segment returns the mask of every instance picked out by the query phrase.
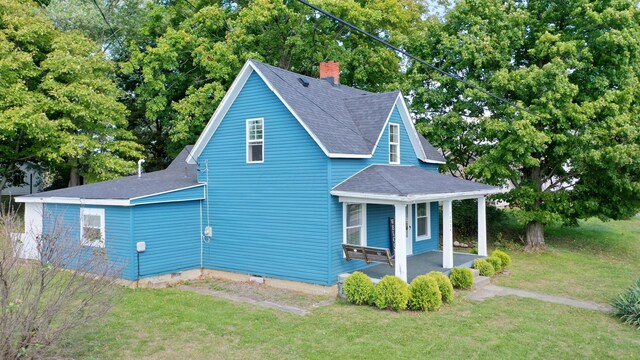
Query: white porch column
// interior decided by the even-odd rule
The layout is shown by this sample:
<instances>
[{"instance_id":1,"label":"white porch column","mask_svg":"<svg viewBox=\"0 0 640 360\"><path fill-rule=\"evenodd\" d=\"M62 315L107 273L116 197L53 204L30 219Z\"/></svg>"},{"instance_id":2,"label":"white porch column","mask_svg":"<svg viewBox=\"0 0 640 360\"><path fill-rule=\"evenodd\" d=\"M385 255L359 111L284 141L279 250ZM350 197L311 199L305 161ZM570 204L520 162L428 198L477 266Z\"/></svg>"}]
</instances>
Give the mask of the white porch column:
<instances>
[{"instance_id":1,"label":"white porch column","mask_svg":"<svg viewBox=\"0 0 640 360\"><path fill-rule=\"evenodd\" d=\"M454 268L453 253L453 242L452 219L452 200L444 200L443 203L443 268Z\"/></svg>"},{"instance_id":2,"label":"white porch column","mask_svg":"<svg viewBox=\"0 0 640 360\"><path fill-rule=\"evenodd\" d=\"M395 275L407 282L407 263L406 230L405 226L406 220L406 204L395 204Z\"/></svg>"},{"instance_id":3,"label":"white porch column","mask_svg":"<svg viewBox=\"0 0 640 360\"><path fill-rule=\"evenodd\" d=\"M478 255L483 256L487 256L487 242L486 219L486 201L484 196L477 198L477 202L478 210L477 208L478 218Z\"/></svg>"}]
</instances>

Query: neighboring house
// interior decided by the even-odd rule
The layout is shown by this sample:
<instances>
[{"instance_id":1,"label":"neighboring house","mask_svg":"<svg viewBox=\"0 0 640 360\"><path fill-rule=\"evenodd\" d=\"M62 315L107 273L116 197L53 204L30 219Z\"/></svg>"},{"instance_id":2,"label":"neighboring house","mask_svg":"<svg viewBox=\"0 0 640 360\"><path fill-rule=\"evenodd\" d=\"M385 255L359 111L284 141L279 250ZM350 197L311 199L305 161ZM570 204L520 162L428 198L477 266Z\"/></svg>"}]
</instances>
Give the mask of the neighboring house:
<instances>
[{"instance_id":1,"label":"neighboring house","mask_svg":"<svg viewBox=\"0 0 640 360\"><path fill-rule=\"evenodd\" d=\"M32 194L42 191L43 187L43 180L40 174L37 170L30 166L23 165L20 167L24 172L23 184L19 186L9 186L2 190L1 188L0 195L5 196L18 196Z\"/></svg>"},{"instance_id":2,"label":"neighboring house","mask_svg":"<svg viewBox=\"0 0 640 360\"><path fill-rule=\"evenodd\" d=\"M206 269L325 285L335 285L339 274L367 267L364 261L346 261L342 247L343 243L392 248L391 235L404 241L395 241L395 274L407 280L407 256L439 249L439 201L444 207L443 267L453 268L451 201L456 199L479 198L480 222L484 225L484 197L497 192L497 188L440 174L436 171L445 159L415 129L401 92L372 93L340 85L338 64L331 62L321 64L321 79L312 78L250 60L244 66L194 146L185 148L166 170L17 198L26 204L27 224L34 233L47 232L53 218L61 219L74 230L73 241L86 241L86 246L104 246L110 256L126 259L129 265L122 277L131 280L194 269ZM486 233L482 225L479 235L479 255L486 255ZM82 240L84 233L98 234L103 241ZM146 243L146 250L136 257L137 242ZM390 218L401 224L390 235Z\"/></svg>"}]
</instances>

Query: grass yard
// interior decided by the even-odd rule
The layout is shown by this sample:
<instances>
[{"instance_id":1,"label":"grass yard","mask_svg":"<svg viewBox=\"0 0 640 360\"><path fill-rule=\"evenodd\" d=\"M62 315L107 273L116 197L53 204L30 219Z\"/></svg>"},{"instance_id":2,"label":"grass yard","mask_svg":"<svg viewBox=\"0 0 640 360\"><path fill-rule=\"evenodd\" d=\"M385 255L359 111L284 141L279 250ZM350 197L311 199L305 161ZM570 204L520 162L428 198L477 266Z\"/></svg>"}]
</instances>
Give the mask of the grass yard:
<instances>
[{"instance_id":1,"label":"grass yard","mask_svg":"<svg viewBox=\"0 0 640 360\"><path fill-rule=\"evenodd\" d=\"M79 344L72 356L83 358L167 358L235 358L250 359L273 358L419 358L485 358L490 355L496 358L632 358L640 355L640 337L638 331L601 313L513 297L497 298L478 303L462 299L438 312L422 314L406 313L399 314L366 307L338 304L317 309L309 316L301 317L273 310L254 307L172 289L162 290L128 290L106 324L85 330L70 339L69 345Z\"/></svg>"},{"instance_id":2,"label":"grass yard","mask_svg":"<svg viewBox=\"0 0 640 360\"><path fill-rule=\"evenodd\" d=\"M533 254L510 250L514 262L508 274L496 278L499 285L605 303L609 303L614 297L640 277L640 216L630 220L604 223L596 219L583 222L579 228L566 228L558 226L546 228L546 239L549 249L545 252Z\"/></svg>"},{"instance_id":3,"label":"grass yard","mask_svg":"<svg viewBox=\"0 0 640 360\"><path fill-rule=\"evenodd\" d=\"M423 358L442 359L461 358L478 359L491 357L499 359L522 358L640 358L640 331L603 313L514 297L499 297L480 302L474 302L464 299L464 293L452 304L432 313L396 313L349 305L342 302L316 309L309 315L304 317L174 289L122 289L122 296L110 316L103 323L85 327L68 338L61 355L84 359L140 358L163 359L239 358L243 359L336 358ZM511 251L514 259L510 274L498 277L497 284L603 302L607 302L640 275L640 218L628 221L605 223L590 220L577 229L548 228L550 249L547 253L527 254Z\"/></svg>"}]
</instances>

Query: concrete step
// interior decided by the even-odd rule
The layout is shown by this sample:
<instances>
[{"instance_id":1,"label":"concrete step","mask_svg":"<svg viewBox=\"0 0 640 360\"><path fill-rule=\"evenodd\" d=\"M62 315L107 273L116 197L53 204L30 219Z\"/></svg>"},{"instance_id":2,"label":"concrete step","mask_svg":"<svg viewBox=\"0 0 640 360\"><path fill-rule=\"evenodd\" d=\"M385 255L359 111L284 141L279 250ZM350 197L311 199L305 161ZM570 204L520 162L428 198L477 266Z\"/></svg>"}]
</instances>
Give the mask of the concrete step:
<instances>
[{"instance_id":1,"label":"concrete step","mask_svg":"<svg viewBox=\"0 0 640 360\"><path fill-rule=\"evenodd\" d=\"M489 277L481 276L476 276L478 277L474 277L474 282L473 287L474 289L478 289L490 284L491 282Z\"/></svg>"},{"instance_id":2,"label":"concrete step","mask_svg":"<svg viewBox=\"0 0 640 360\"><path fill-rule=\"evenodd\" d=\"M480 277L479 272L479 270L472 268L470 269L474 277L474 279L478 277L479 275Z\"/></svg>"}]
</instances>

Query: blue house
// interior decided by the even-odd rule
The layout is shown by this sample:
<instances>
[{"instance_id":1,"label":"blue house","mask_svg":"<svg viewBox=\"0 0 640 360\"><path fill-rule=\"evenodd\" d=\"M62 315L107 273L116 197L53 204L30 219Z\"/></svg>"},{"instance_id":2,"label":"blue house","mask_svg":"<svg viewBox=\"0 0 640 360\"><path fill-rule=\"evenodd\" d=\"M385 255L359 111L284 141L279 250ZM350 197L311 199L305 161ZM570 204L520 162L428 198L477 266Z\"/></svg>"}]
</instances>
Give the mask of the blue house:
<instances>
[{"instance_id":1,"label":"blue house","mask_svg":"<svg viewBox=\"0 0 640 360\"><path fill-rule=\"evenodd\" d=\"M461 199L478 199L479 255L486 255L485 196L498 192L497 188L440 174L437 168L445 159L415 128L401 92L371 93L339 84L338 63L321 63L319 80L250 60L244 66L193 147L188 147L163 171L141 174L114 180L20 197L15 200L25 203L27 228L33 234L47 233L52 218L61 219L73 230L70 237L88 247L104 247L108 255L128 261L122 278L134 280L194 270L226 274L239 274L323 285L335 285L339 274L373 266L361 260L346 260L343 244L387 249L394 254L393 273L408 281L407 258L440 249L439 203L443 209L442 268L454 268L451 201ZM25 245L24 258L34 256Z\"/></svg>"}]
</instances>

